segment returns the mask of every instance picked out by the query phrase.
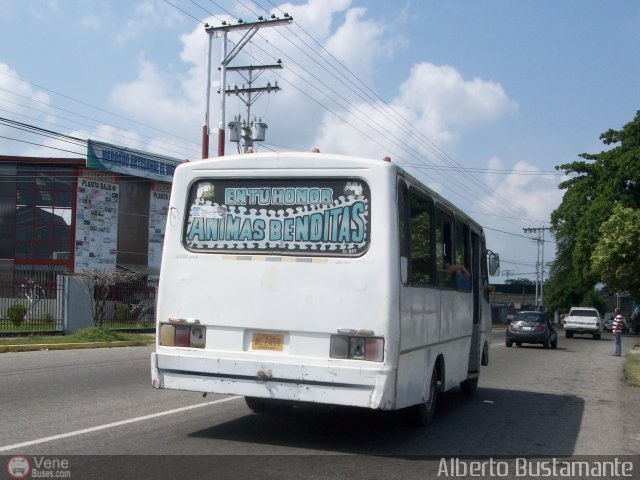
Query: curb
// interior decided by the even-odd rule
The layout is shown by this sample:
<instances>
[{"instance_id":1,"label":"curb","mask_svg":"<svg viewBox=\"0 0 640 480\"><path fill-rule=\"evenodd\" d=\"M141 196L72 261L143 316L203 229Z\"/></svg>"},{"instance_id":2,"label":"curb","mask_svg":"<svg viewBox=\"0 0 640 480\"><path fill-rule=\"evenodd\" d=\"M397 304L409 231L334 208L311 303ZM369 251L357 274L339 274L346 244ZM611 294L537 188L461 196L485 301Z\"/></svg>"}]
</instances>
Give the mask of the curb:
<instances>
[{"instance_id":1,"label":"curb","mask_svg":"<svg viewBox=\"0 0 640 480\"><path fill-rule=\"evenodd\" d=\"M132 346L147 346L155 343L155 339L151 341L125 341L103 342L71 343L41 344L2 345L0 345L0 353L17 352L49 350L63 350L78 349L101 348L127 347Z\"/></svg>"}]
</instances>

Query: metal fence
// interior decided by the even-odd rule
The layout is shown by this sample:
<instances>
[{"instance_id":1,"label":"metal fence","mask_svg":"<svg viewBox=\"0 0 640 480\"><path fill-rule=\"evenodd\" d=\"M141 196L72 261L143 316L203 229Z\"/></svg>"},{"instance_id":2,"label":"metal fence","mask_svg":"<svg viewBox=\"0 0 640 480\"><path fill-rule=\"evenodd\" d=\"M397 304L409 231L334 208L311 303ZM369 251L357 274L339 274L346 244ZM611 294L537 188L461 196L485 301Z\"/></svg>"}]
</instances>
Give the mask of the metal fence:
<instances>
[{"instance_id":1,"label":"metal fence","mask_svg":"<svg viewBox=\"0 0 640 480\"><path fill-rule=\"evenodd\" d=\"M118 284L110 287L105 305L104 318L102 323L103 327L113 329L153 329L155 325L156 286L150 283L143 277L138 280Z\"/></svg>"},{"instance_id":2,"label":"metal fence","mask_svg":"<svg viewBox=\"0 0 640 480\"><path fill-rule=\"evenodd\" d=\"M24 266L18 265L0 270L0 334L65 332L65 322L62 304L68 293L64 289L64 282L58 281L58 275L69 275L64 267L48 266ZM102 327L110 329L151 330L155 325L156 285L149 282L145 276L137 280L110 286L107 296L101 300L99 310L93 309L97 300L88 287L82 294L92 296L92 309L87 313L86 326L93 325L98 310L102 321ZM68 298L67 302L74 302L74 298Z\"/></svg>"},{"instance_id":3,"label":"metal fence","mask_svg":"<svg viewBox=\"0 0 640 480\"><path fill-rule=\"evenodd\" d=\"M0 270L0 333L27 332L54 332L63 330L63 323L58 311L58 299L63 292L57 282L57 276L65 272L65 268L17 265L12 268Z\"/></svg>"}]
</instances>

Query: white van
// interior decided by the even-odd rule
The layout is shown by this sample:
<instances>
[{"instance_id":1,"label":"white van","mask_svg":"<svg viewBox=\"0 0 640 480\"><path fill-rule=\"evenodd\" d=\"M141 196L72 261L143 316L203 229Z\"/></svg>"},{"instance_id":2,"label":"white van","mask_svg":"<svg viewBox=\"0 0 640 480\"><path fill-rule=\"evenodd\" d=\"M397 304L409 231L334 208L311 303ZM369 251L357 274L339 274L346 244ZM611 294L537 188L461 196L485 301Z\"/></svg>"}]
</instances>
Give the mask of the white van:
<instances>
[{"instance_id":1,"label":"white van","mask_svg":"<svg viewBox=\"0 0 640 480\"><path fill-rule=\"evenodd\" d=\"M575 333L580 334L592 334L594 339L600 339L603 328L603 323L598 310L591 307L572 307L569 313L564 319L565 338L572 338Z\"/></svg>"}]
</instances>

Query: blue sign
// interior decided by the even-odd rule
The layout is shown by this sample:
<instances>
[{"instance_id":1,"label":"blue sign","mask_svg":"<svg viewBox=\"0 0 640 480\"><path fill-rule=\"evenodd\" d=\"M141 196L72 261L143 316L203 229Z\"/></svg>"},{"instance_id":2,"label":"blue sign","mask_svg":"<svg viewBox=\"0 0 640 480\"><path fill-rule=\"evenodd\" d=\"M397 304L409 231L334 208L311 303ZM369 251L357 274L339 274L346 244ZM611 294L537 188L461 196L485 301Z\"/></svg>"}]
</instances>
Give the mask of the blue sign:
<instances>
[{"instance_id":1,"label":"blue sign","mask_svg":"<svg viewBox=\"0 0 640 480\"><path fill-rule=\"evenodd\" d=\"M180 164L181 160L174 158L112 145L105 143L88 140L87 145L87 167L123 174L167 182L171 182L176 167Z\"/></svg>"}]
</instances>

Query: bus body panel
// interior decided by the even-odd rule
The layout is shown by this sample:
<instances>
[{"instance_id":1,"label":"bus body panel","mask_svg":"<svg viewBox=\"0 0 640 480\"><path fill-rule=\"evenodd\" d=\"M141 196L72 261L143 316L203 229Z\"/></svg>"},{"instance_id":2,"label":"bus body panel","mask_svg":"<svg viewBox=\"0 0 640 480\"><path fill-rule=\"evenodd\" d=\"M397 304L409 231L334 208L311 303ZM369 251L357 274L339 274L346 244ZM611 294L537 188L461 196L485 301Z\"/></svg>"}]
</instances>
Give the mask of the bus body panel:
<instances>
[{"instance_id":1,"label":"bus body panel","mask_svg":"<svg viewBox=\"0 0 640 480\"><path fill-rule=\"evenodd\" d=\"M229 394L273 398L284 400L326 403L381 409L391 409L392 405L387 399L393 396L395 381L393 370L374 368L356 368L352 365L336 362L329 364L298 363L293 360L285 363L282 358L251 358L220 354L216 355L215 361L206 356L195 356L186 351L182 354L158 352L151 357L154 387L222 394Z\"/></svg>"},{"instance_id":2,"label":"bus body panel","mask_svg":"<svg viewBox=\"0 0 640 480\"><path fill-rule=\"evenodd\" d=\"M450 291L440 291L434 288L401 287L401 340L398 373L398 395L397 404L398 408L412 405L428 399L427 391L428 381L433 370L436 358L440 355L444 357L446 369L444 377L444 384L440 387L445 391L457 386L469 376L467 369L471 337L470 330L472 323L472 302L461 293Z\"/></svg>"},{"instance_id":3,"label":"bus body panel","mask_svg":"<svg viewBox=\"0 0 640 480\"><path fill-rule=\"evenodd\" d=\"M255 163L257 155L239 162L229 158L218 161L194 162L176 170L165 237L157 314L159 323L174 317L196 322L206 327L206 347L201 349L158 346L153 360L155 386L159 387L360 406L371 408L395 408L395 378L397 342L388 341L398 336L398 291L390 286L397 283L397 263L389 251L397 250L395 235L385 220L395 215L394 167L385 162L340 162L329 168L314 169L290 155L286 161L269 157ZM257 253L189 251L182 242L187 209L185 193L198 178L283 178L336 177L360 178L368 184L372 194L371 236L368 251L360 257L262 255ZM384 362L329 359L330 335L338 333L338 329L367 330L385 339ZM253 332L272 332L284 336L282 352L252 351L251 342Z\"/></svg>"},{"instance_id":4,"label":"bus body panel","mask_svg":"<svg viewBox=\"0 0 640 480\"><path fill-rule=\"evenodd\" d=\"M397 182L401 170L387 162L331 155L277 153L241 155L193 162L179 166L174 175L164 245L157 306L157 343L151 361L153 387L393 410L427 401L429 381L439 358L442 362L442 389L448 390L468 378L473 316L472 293L431 287L417 288L401 284L398 229ZM366 252L356 256L313 255L230 251L200 251L185 244L185 225L190 206L186 195L200 179L216 179L249 180L306 179L343 178L362 180L370 188L369 241ZM384 356L381 362L329 357L331 336L344 329L384 338ZM161 325L173 321L206 328L205 348L178 347L161 344ZM280 351L254 350L252 342L254 332L280 335L283 340ZM484 344L491 325L488 305L483 310L480 343Z\"/></svg>"}]
</instances>

